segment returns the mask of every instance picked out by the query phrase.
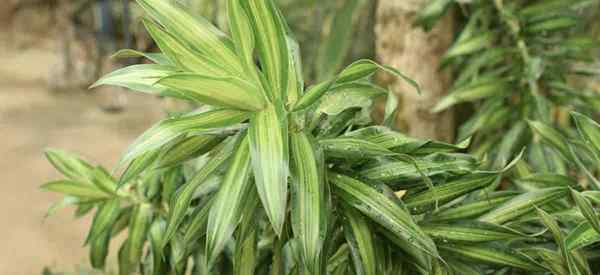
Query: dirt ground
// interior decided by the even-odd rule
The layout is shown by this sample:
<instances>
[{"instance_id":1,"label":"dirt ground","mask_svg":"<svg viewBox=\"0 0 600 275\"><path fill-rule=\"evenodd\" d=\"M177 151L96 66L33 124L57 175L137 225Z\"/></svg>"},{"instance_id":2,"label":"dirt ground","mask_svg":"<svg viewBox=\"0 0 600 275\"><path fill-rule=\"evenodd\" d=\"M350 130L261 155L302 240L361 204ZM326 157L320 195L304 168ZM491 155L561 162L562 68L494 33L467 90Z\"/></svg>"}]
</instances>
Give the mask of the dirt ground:
<instances>
[{"instance_id":1,"label":"dirt ground","mask_svg":"<svg viewBox=\"0 0 600 275\"><path fill-rule=\"evenodd\" d=\"M127 145L146 128L162 116L160 105L155 98L130 93L125 111L118 114L107 114L99 108L98 93L86 92L50 93L46 88L46 79L58 59L56 45L51 41L36 43L35 48L25 49L15 49L0 30L0 187L0 275L22 275L40 274L45 265L64 270L72 270L77 266L87 266L87 249L82 246L91 217L75 221L71 209L61 211L44 221L47 208L61 196L42 192L37 188L46 181L61 178L44 158L43 151L47 147L59 148L78 153L95 163L102 164L111 169Z\"/></svg>"}]
</instances>

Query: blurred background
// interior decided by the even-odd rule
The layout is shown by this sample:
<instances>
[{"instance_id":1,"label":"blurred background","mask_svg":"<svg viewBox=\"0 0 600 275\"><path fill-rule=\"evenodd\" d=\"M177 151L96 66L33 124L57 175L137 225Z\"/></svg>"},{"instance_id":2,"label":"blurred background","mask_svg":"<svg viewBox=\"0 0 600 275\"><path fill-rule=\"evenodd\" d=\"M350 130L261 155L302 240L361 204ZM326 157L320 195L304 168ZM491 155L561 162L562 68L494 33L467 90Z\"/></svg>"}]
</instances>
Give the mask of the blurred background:
<instances>
[{"instance_id":1,"label":"blurred background","mask_svg":"<svg viewBox=\"0 0 600 275\"><path fill-rule=\"evenodd\" d=\"M0 9L0 169L2 191L0 195L0 237L0 274L42 274L43 270L56 270L87 274L87 249L83 245L92 215L77 220L68 210L47 211L61 196L42 192L37 187L60 176L43 156L45 148L58 148L79 154L96 164L100 164L110 169L114 166L129 143L147 128L172 111L188 108L185 104L110 87L87 89L99 77L115 69L144 61L136 58L110 58L119 49L125 48L148 52L158 51L141 24L142 11L132 0L3 0ZM420 22L431 27L427 32L414 24L418 13L430 0L276 0L301 46L305 81L307 86L330 78L352 59L372 58L395 67L419 82L424 91L422 96L404 92L410 89L402 82L380 75L377 80L383 85L390 87L400 98L396 127L413 136L454 142L457 126L473 113L470 105L434 114L428 112L451 89L454 75L450 68L440 69L444 55L468 21L468 13L458 8L446 13L440 10L434 23ZM195 15L207 18L214 24L227 30L225 0L176 0ZM584 31L596 39L600 30L596 7L585 13ZM599 82L594 78L583 83L597 92ZM464 3L476 1L444 1L445 9L450 2Z\"/></svg>"}]
</instances>

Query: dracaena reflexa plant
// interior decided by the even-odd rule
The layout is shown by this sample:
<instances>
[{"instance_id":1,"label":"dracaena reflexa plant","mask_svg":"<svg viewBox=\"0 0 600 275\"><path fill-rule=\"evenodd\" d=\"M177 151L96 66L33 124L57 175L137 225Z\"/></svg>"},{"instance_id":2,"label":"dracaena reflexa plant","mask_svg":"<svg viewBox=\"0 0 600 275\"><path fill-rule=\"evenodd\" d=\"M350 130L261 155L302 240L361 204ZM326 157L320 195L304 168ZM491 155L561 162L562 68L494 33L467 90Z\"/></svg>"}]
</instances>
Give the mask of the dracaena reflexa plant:
<instances>
[{"instance_id":1,"label":"dracaena reflexa plant","mask_svg":"<svg viewBox=\"0 0 600 275\"><path fill-rule=\"evenodd\" d=\"M600 94L579 83L587 78L597 76L598 72L594 67L597 61L593 58L597 43L586 30L586 12L596 9L598 1L576 0L558 0L516 1L492 0L488 1L471 1L461 4L466 15L466 22L455 42L445 55L445 65L456 67L457 75L450 93L435 106L434 111L441 111L459 104L471 104L476 111L459 128L459 137L475 136L471 152L480 155L487 154L493 159L492 164L501 166L526 145L525 164L538 171L554 171L565 174L571 164L562 159L556 151L535 139L527 125L528 119L568 127L568 113L572 110L597 114L600 109ZM456 0L434 0L419 14L420 23L430 27ZM497 135L498 131L506 132L506 135Z\"/></svg>"},{"instance_id":2,"label":"dracaena reflexa plant","mask_svg":"<svg viewBox=\"0 0 600 275\"><path fill-rule=\"evenodd\" d=\"M64 193L67 197L51 209L76 204L78 216L96 210L86 242L90 249L90 260L93 267L104 268L112 237L126 230L127 238L120 246L118 256L120 274L184 274L190 270L194 274L481 274L498 271L519 274L544 274L549 268L541 265L551 259L558 270L563 267L561 260L584 270L590 256L578 250L595 244L593 235L587 235L574 247L565 246L559 230L553 230L557 238L553 240L539 230L545 224L555 229L555 221L547 217L547 211L569 210L572 203L562 199L570 190L561 182L547 188L498 190L504 175L519 159L496 171L481 170L482 160L458 152L468 147L468 141L455 145L411 138L373 122L369 116L372 100L387 96L384 126L394 121L395 97L369 81L369 76L380 69L414 83L394 69L366 60L356 61L330 80L303 89L298 48L284 20L271 0L228 0L229 37L200 18L193 18L179 7L162 0L138 0L149 17L143 21L162 53L143 53L127 50L119 54L146 56L153 64L134 65L114 72L99 80L96 85L118 85L138 91L189 101L203 106L195 111L163 120L142 134L122 156L121 166L126 167L118 178L76 156L56 150L47 151L48 160L67 178L42 186L46 190ZM591 217L588 199L577 197L585 209L585 217ZM564 250L549 250L559 245Z\"/></svg>"}]
</instances>

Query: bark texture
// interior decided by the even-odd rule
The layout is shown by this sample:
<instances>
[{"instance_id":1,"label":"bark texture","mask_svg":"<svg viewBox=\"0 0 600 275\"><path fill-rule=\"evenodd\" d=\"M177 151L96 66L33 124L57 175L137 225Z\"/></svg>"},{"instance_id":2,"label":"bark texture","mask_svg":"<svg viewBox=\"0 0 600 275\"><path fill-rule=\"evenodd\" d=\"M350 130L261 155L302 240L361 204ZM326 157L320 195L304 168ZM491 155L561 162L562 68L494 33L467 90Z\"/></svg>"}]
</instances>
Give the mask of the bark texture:
<instances>
[{"instance_id":1,"label":"bark texture","mask_svg":"<svg viewBox=\"0 0 600 275\"><path fill-rule=\"evenodd\" d=\"M453 111L434 114L430 111L440 98L446 94L451 83L451 75L448 70L440 71L440 60L452 42L454 30L452 14L450 13L439 21L430 32L425 32L422 28L413 26L416 14L428 0L380 0L377 8L375 29L376 37L376 53L378 61L395 67L418 82L422 89L422 94L418 95L411 86L402 81L382 74L379 78L384 85L389 85L398 97L400 102L396 126L414 137L435 139L445 141L453 141L455 129Z\"/></svg>"}]
</instances>

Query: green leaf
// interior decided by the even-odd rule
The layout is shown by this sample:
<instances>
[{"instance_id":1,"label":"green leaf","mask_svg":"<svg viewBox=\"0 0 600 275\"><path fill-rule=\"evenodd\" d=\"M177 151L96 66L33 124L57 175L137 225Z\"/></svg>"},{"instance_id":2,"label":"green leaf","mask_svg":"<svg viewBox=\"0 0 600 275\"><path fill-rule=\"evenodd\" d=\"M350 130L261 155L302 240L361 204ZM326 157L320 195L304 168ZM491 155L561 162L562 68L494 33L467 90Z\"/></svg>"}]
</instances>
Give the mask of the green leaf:
<instances>
[{"instance_id":1,"label":"green leaf","mask_svg":"<svg viewBox=\"0 0 600 275\"><path fill-rule=\"evenodd\" d=\"M143 203L136 206L130 221L129 228L129 232L127 241L127 245L126 254L127 260L130 265L135 265L140 262L144 246L147 236L147 232L151 224L153 218L153 214L152 205L145 203Z\"/></svg>"},{"instance_id":2,"label":"green leaf","mask_svg":"<svg viewBox=\"0 0 600 275\"><path fill-rule=\"evenodd\" d=\"M378 70L382 70L385 72L401 79L414 88L419 95L421 92L419 85L413 80L396 69L390 66L385 65L381 65L371 60L363 59L354 62L343 70L338 76L336 80L336 84L341 84L351 82L370 76Z\"/></svg>"},{"instance_id":3,"label":"green leaf","mask_svg":"<svg viewBox=\"0 0 600 275\"><path fill-rule=\"evenodd\" d=\"M561 198L565 196L569 189L562 187L556 188L548 188L536 191L528 192L521 195L517 196L506 202L479 218L480 221L491 223L500 224L510 221L516 218L533 211L536 207L540 207L548 203Z\"/></svg>"},{"instance_id":4,"label":"green leaf","mask_svg":"<svg viewBox=\"0 0 600 275\"><path fill-rule=\"evenodd\" d=\"M110 232L110 229L116 221L119 216L120 208L120 201L117 197L117 199L112 199L102 203L99 205L92 222L91 228L85 241L85 244L93 243L99 238L104 235L107 231Z\"/></svg>"},{"instance_id":5,"label":"green leaf","mask_svg":"<svg viewBox=\"0 0 600 275\"><path fill-rule=\"evenodd\" d=\"M106 259L109 252L109 245L111 237L111 231L106 231L100 235L100 236L90 243L89 254L90 262L92 267L96 269L104 269L105 267Z\"/></svg>"},{"instance_id":6,"label":"green leaf","mask_svg":"<svg viewBox=\"0 0 600 275\"><path fill-rule=\"evenodd\" d=\"M256 67L254 64L254 51L256 42L250 19L243 7L240 0L227 0L227 7L230 32L235 46L237 54L246 68L246 72L256 74Z\"/></svg>"},{"instance_id":7,"label":"green leaf","mask_svg":"<svg viewBox=\"0 0 600 275\"><path fill-rule=\"evenodd\" d=\"M160 95L164 95L168 94L168 88L156 83L160 79L170 75L176 73L176 68L170 65L150 64L143 64L139 65L133 65L116 70L104 76L89 87L93 88L104 85L108 85L117 86L141 92Z\"/></svg>"},{"instance_id":8,"label":"green leaf","mask_svg":"<svg viewBox=\"0 0 600 275\"><path fill-rule=\"evenodd\" d=\"M289 55L286 38L285 28L283 20L280 16L272 0L257 0L253 1L245 1L246 9L252 21L261 65L268 81L270 85L270 98L272 101L276 99L284 102L287 98L288 71L289 67Z\"/></svg>"},{"instance_id":9,"label":"green leaf","mask_svg":"<svg viewBox=\"0 0 600 275\"><path fill-rule=\"evenodd\" d=\"M588 220L581 223L568 234L565 240L565 244L568 250L571 251L576 249L580 249L591 245L600 242L600 233L595 230Z\"/></svg>"},{"instance_id":10,"label":"green leaf","mask_svg":"<svg viewBox=\"0 0 600 275\"><path fill-rule=\"evenodd\" d=\"M248 138L244 137L231 161L224 179L218 192L212 204L208 220L207 232L206 249L209 260L209 266L212 266L214 262L225 246L226 242L230 239L241 217L244 199L253 187L249 179L251 170Z\"/></svg>"},{"instance_id":11,"label":"green leaf","mask_svg":"<svg viewBox=\"0 0 600 275\"><path fill-rule=\"evenodd\" d=\"M122 49L113 54L110 58L136 58L143 57L157 64L166 66L173 65L171 61L164 54L160 53L146 53L135 50L129 49Z\"/></svg>"},{"instance_id":12,"label":"green leaf","mask_svg":"<svg viewBox=\"0 0 600 275\"><path fill-rule=\"evenodd\" d=\"M562 30L567 29L573 27L577 25L579 21L576 17L572 16L554 16L540 20L537 20L530 24L525 27L525 31L529 33L544 33Z\"/></svg>"},{"instance_id":13,"label":"green leaf","mask_svg":"<svg viewBox=\"0 0 600 275\"><path fill-rule=\"evenodd\" d=\"M227 76L231 74L222 65L222 63L217 63L209 58L196 51L194 51L192 47L184 45L183 42L179 41L175 35L167 32L162 27L150 20L144 19L143 22L148 32L162 52L170 59L172 63L177 65L178 69L183 69L188 71L205 75L222 76Z\"/></svg>"},{"instance_id":14,"label":"green leaf","mask_svg":"<svg viewBox=\"0 0 600 275\"><path fill-rule=\"evenodd\" d=\"M377 267L376 262L375 244L373 238L371 227L367 219L359 212L349 207L343 207L343 213L345 218L344 231L347 241L350 247L355 269L357 275L375 275Z\"/></svg>"},{"instance_id":15,"label":"green leaf","mask_svg":"<svg viewBox=\"0 0 600 275\"><path fill-rule=\"evenodd\" d=\"M397 237L408 242L412 249L416 249L424 252L434 257L438 257L437 249L432 241L415 223L410 215L387 196L381 193L369 186L357 180L338 174L333 174L329 179L335 186L335 193L346 203L355 208L374 221L388 230Z\"/></svg>"},{"instance_id":16,"label":"green leaf","mask_svg":"<svg viewBox=\"0 0 600 275\"><path fill-rule=\"evenodd\" d=\"M382 156L392 156L397 154L377 144L364 140L352 138L338 137L339 138L327 139L323 139L319 140L319 143L325 151L327 157L354 159L359 159Z\"/></svg>"},{"instance_id":17,"label":"green leaf","mask_svg":"<svg viewBox=\"0 0 600 275\"><path fill-rule=\"evenodd\" d=\"M67 152L55 149L47 149L45 153L46 157L55 168L61 173L65 176L70 179L84 183L89 183L93 176L93 172L94 168L89 164L76 155L68 153Z\"/></svg>"},{"instance_id":18,"label":"green leaf","mask_svg":"<svg viewBox=\"0 0 600 275\"><path fill-rule=\"evenodd\" d=\"M440 240L444 243L449 242L479 242L502 241L508 241L518 239L527 238L527 236L509 228L493 224L486 223L468 220L463 222L453 223L428 223L420 225L424 232L430 235L435 240Z\"/></svg>"},{"instance_id":19,"label":"green leaf","mask_svg":"<svg viewBox=\"0 0 600 275\"><path fill-rule=\"evenodd\" d=\"M492 80L486 80L480 81L457 88L448 95L441 99L433 109L432 112L440 112L459 103L474 101L502 94L503 93L508 93L509 87L506 82L498 79L494 79Z\"/></svg>"},{"instance_id":20,"label":"green leaf","mask_svg":"<svg viewBox=\"0 0 600 275\"><path fill-rule=\"evenodd\" d=\"M208 184L208 178L227 161L238 146L239 141L239 137L236 137L224 142L224 143L213 150L210 154L210 158L204 166L197 171L191 180L183 185L172 198L170 202L170 207L168 223L163 239L163 247L168 243L175 234L179 226L185 218L185 215L196 191L203 185Z\"/></svg>"},{"instance_id":21,"label":"green leaf","mask_svg":"<svg viewBox=\"0 0 600 275\"><path fill-rule=\"evenodd\" d=\"M358 83L353 82L340 85L333 88L321 98L318 110L320 113L324 113L330 115L337 115L347 109L355 107L365 108L369 107L373 104L373 100L381 96L387 95L388 91L372 84Z\"/></svg>"},{"instance_id":22,"label":"green leaf","mask_svg":"<svg viewBox=\"0 0 600 275\"><path fill-rule=\"evenodd\" d=\"M446 60L469 54L488 48L491 44L494 38L493 33L489 32L483 32L467 39L457 41L446 53L444 57Z\"/></svg>"},{"instance_id":23,"label":"green leaf","mask_svg":"<svg viewBox=\"0 0 600 275\"><path fill-rule=\"evenodd\" d=\"M159 162L160 167L168 167L183 163L184 162L191 159L205 154L221 143L225 137L213 135L195 135L183 139L180 141L174 144L164 152Z\"/></svg>"},{"instance_id":24,"label":"green leaf","mask_svg":"<svg viewBox=\"0 0 600 275\"><path fill-rule=\"evenodd\" d=\"M150 150L134 158L129 164L125 170L121 175L119 179L119 186L129 182L147 170L151 165L155 163L156 159L160 156L160 150Z\"/></svg>"},{"instance_id":25,"label":"green leaf","mask_svg":"<svg viewBox=\"0 0 600 275\"><path fill-rule=\"evenodd\" d=\"M164 260L164 256L162 243L164 242L164 235L166 228L167 224L165 220L161 218L156 218L150 227L148 235L152 257L152 267L153 273L150 275L159 275L164 274L169 271L167 271L167 265Z\"/></svg>"},{"instance_id":26,"label":"green leaf","mask_svg":"<svg viewBox=\"0 0 600 275\"><path fill-rule=\"evenodd\" d=\"M436 212L430 216L431 220L436 222L452 220L457 220L466 219L478 216L511 199L521 193L512 191L503 191L484 195L458 205L452 205L449 207L441 208L440 211Z\"/></svg>"},{"instance_id":27,"label":"green leaf","mask_svg":"<svg viewBox=\"0 0 600 275\"><path fill-rule=\"evenodd\" d=\"M58 181L53 181L45 184L40 187L42 190L47 191L56 192L77 197L84 199L95 200L100 200L109 198L110 194L105 193L97 187L90 184L86 184L78 182L66 180L60 180Z\"/></svg>"},{"instance_id":28,"label":"green leaf","mask_svg":"<svg viewBox=\"0 0 600 275\"><path fill-rule=\"evenodd\" d=\"M236 246L234 252L234 274L245 275L250 275L255 274L255 269L259 259L258 246L258 226L259 218L257 209L260 203L256 189L252 188L249 193L245 197L244 205L241 208L243 209L242 216L237 234L236 235Z\"/></svg>"},{"instance_id":29,"label":"green leaf","mask_svg":"<svg viewBox=\"0 0 600 275\"><path fill-rule=\"evenodd\" d=\"M571 112L571 116L575 122L576 126L580 135L586 143L590 145L590 147L594 149L599 159L600 157L600 125L593 120L579 113Z\"/></svg>"},{"instance_id":30,"label":"green leaf","mask_svg":"<svg viewBox=\"0 0 600 275\"><path fill-rule=\"evenodd\" d=\"M531 271L545 271L538 264L533 262L527 258L521 256L514 251L504 247L485 245L486 244L474 245L471 244L467 245L454 244L452 245L439 245L440 250L454 257L459 257L464 258L470 261L474 261L499 266L508 266Z\"/></svg>"},{"instance_id":31,"label":"green leaf","mask_svg":"<svg viewBox=\"0 0 600 275\"><path fill-rule=\"evenodd\" d=\"M542 141L550 145L555 148L567 159L571 160L570 153L566 140L562 134L555 129L548 125L542 122L536 121L528 121L529 125L535 133L536 133L541 137Z\"/></svg>"},{"instance_id":32,"label":"green leaf","mask_svg":"<svg viewBox=\"0 0 600 275\"><path fill-rule=\"evenodd\" d=\"M280 106L269 105L266 109L255 114L251 119L248 137L249 137L253 168L256 186L264 208L276 234L281 235L285 220L285 216L287 201L287 191L288 187L287 180L289 172L288 127L287 119L284 112Z\"/></svg>"},{"instance_id":33,"label":"green leaf","mask_svg":"<svg viewBox=\"0 0 600 275\"><path fill-rule=\"evenodd\" d=\"M197 102L219 107L227 107L242 110L256 111L264 108L266 103L258 87L251 83L236 77L219 77L188 73L176 73L160 79L158 83L162 85L182 92L185 96L193 99Z\"/></svg>"},{"instance_id":34,"label":"green leaf","mask_svg":"<svg viewBox=\"0 0 600 275\"><path fill-rule=\"evenodd\" d=\"M448 9L455 0L434 0L428 2L418 13L414 24L423 26L428 32L438 20Z\"/></svg>"},{"instance_id":35,"label":"green leaf","mask_svg":"<svg viewBox=\"0 0 600 275\"><path fill-rule=\"evenodd\" d=\"M315 148L305 133L300 132L291 134L290 147L292 163L292 197L291 218L294 235L299 241L300 249L304 265L311 274L315 274L319 267L318 263L327 229L327 217L328 207L325 201L324 161L321 151Z\"/></svg>"},{"instance_id":36,"label":"green leaf","mask_svg":"<svg viewBox=\"0 0 600 275\"><path fill-rule=\"evenodd\" d=\"M121 163L127 163L133 159L149 151L157 149L174 139L182 135L193 132L196 133L209 133L215 129L232 126L247 120L250 114L242 111L223 109L218 109L198 114L191 114L177 118L172 118L163 120L145 132L131 144L122 158Z\"/></svg>"},{"instance_id":37,"label":"green leaf","mask_svg":"<svg viewBox=\"0 0 600 275\"><path fill-rule=\"evenodd\" d=\"M473 191L490 185L499 179L497 174L472 174L435 187L434 189L428 189L405 198L404 201L412 213L422 213L435 208L437 204L444 204Z\"/></svg>"},{"instance_id":38,"label":"green leaf","mask_svg":"<svg viewBox=\"0 0 600 275\"><path fill-rule=\"evenodd\" d=\"M179 41L185 46L198 52L206 58L210 58L214 63L223 65L232 74L240 73L240 64L231 44L224 34L201 17L195 17L175 5L171 1L155 0L136 0L151 18L155 20Z\"/></svg>"},{"instance_id":39,"label":"green leaf","mask_svg":"<svg viewBox=\"0 0 600 275\"><path fill-rule=\"evenodd\" d=\"M328 79L334 76L334 75L343 64L343 62L352 46L353 27L353 19L364 7L369 2L364 0L350 0L344 2L335 12L330 26L328 32L329 33L319 50L317 61L317 74L320 79Z\"/></svg>"},{"instance_id":40,"label":"green leaf","mask_svg":"<svg viewBox=\"0 0 600 275\"><path fill-rule=\"evenodd\" d=\"M583 215L588 221L593 228L600 234L600 219L597 212L594 209L591 204L586 197L585 197L580 193L574 190L571 190L571 195L577 206L580 210Z\"/></svg>"},{"instance_id":41,"label":"green leaf","mask_svg":"<svg viewBox=\"0 0 600 275\"><path fill-rule=\"evenodd\" d=\"M388 160L368 165L359 173L361 176L371 180L379 181L394 186L401 186L405 184L413 184L421 182L423 175L428 177L439 176L450 176L465 175L476 169L479 165L479 161L467 155L439 153L440 154L433 154L423 158L418 158L411 162L403 160Z\"/></svg>"}]
</instances>

